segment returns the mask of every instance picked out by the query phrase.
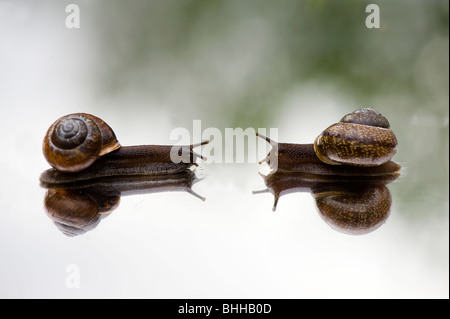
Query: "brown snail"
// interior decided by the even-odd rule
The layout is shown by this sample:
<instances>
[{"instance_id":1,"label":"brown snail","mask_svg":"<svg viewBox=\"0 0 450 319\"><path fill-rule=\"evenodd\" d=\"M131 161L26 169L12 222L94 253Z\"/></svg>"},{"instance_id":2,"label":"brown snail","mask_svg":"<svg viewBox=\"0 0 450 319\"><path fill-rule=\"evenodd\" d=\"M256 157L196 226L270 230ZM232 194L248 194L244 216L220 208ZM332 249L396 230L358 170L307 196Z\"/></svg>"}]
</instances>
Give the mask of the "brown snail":
<instances>
[{"instance_id":1,"label":"brown snail","mask_svg":"<svg viewBox=\"0 0 450 319\"><path fill-rule=\"evenodd\" d=\"M271 168L286 171L302 172L323 175L362 175L373 176L396 173L400 170L401 166L391 161L397 150L397 140L390 127L388 120L378 112L371 108L365 108L355 111L343 117L340 122L332 125L326 129L318 136L313 144L300 144L278 143L266 137L256 134L265 139L274 147L263 161L267 162Z\"/></svg>"},{"instance_id":2,"label":"brown snail","mask_svg":"<svg viewBox=\"0 0 450 319\"><path fill-rule=\"evenodd\" d=\"M196 164L197 158L205 159L199 154L195 153L192 149L208 142L184 146L156 145L120 146L113 131L104 121L93 115L84 113L74 113L62 117L52 124L48 130L43 142L43 153L48 162L54 168L43 173L40 179L42 183L59 183L72 182L108 176L170 174L185 170ZM177 162L172 160L175 153L181 161Z\"/></svg>"}]
</instances>

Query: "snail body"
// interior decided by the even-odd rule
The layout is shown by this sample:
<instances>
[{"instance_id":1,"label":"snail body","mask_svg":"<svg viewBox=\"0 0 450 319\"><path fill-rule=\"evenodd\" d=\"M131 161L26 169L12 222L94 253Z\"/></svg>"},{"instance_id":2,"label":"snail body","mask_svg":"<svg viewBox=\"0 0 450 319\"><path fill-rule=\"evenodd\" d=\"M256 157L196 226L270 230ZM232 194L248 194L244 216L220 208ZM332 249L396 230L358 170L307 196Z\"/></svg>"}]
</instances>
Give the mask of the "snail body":
<instances>
[{"instance_id":1,"label":"snail body","mask_svg":"<svg viewBox=\"0 0 450 319\"><path fill-rule=\"evenodd\" d=\"M343 117L340 122L332 125L326 129L318 136L313 144L278 143L266 137L256 134L268 141L273 148L262 162L267 162L272 169L284 171L301 172L320 175L365 176L376 176L395 173L399 171L401 166L391 161L397 150L397 140L390 127L388 120L378 112L370 108L364 108L353 112Z\"/></svg>"},{"instance_id":2,"label":"snail body","mask_svg":"<svg viewBox=\"0 0 450 319\"><path fill-rule=\"evenodd\" d=\"M201 156L193 152L190 155L190 161L175 163L170 160L171 145L140 145L138 146L123 146L115 151L99 158L84 170L74 173L68 174L55 169L51 169L43 172L40 177L41 184L63 184L84 181L103 177L116 176L162 175L178 173L188 169L195 164L196 159Z\"/></svg>"},{"instance_id":3,"label":"snail body","mask_svg":"<svg viewBox=\"0 0 450 319\"><path fill-rule=\"evenodd\" d=\"M128 175L132 176L143 175L171 174L185 170L196 164L197 158L204 158L199 154L195 153L192 148L208 143L206 142L185 146L157 145L121 146L111 128L102 120L90 114L82 113L74 113L60 118L50 126L43 142L43 152L46 159L53 168L41 174L40 181L46 184L72 182L102 177ZM180 161L174 162L171 157L174 153L179 155Z\"/></svg>"}]
</instances>

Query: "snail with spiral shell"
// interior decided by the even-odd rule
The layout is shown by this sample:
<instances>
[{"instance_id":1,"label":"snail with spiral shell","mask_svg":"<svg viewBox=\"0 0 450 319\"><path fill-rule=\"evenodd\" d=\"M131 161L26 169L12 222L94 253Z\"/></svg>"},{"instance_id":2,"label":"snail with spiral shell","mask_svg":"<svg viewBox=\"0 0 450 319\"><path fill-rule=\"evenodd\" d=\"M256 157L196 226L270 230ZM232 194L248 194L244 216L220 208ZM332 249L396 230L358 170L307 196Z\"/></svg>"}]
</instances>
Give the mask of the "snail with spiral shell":
<instances>
[{"instance_id":1,"label":"snail with spiral shell","mask_svg":"<svg viewBox=\"0 0 450 319\"><path fill-rule=\"evenodd\" d=\"M386 118L378 112L371 108L364 108L355 111L343 117L340 122L330 126L321 133L315 140L314 144L302 144L278 143L259 134L259 136L267 140L273 148L262 162L266 161L273 170L300 172L322 175L339 175L344 176L359 175L376 176L396 173L402 168L391 160L397 151L397 140Z\"/></svg>"},{"instance_id":2,"label":"snail with spiral shell","mask_svg":"<svg viewBox=\"0 0 450 319\"><path fill-rule=\"evenodd\" d=\"M197 158L204 159L201 155L194 152L193 148L209 142L183 146L157 145L121 146L111 128L101 119L90 114L82 113L74 113L62 117L52 124L48 130L43 142L43 154L53 169L45 171L40 177L40 181L45 184L74 182L110 176L126 176L172 174L188 169L192 166L197 166L196 162ZM173 153L182 159L178 162L173 161Z\"/></svg>"}]
</instances>

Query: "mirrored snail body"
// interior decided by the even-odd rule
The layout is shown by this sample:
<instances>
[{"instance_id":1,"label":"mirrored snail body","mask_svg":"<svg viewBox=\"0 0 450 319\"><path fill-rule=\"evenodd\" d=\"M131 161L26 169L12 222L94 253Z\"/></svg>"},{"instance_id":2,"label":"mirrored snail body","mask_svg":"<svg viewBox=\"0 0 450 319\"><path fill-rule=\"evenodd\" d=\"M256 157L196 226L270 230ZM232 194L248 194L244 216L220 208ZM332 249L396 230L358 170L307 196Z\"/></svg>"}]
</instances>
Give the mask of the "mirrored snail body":
<instances>
[{"instance_id":1,"label":"mirrored snail body","mask_svg":"<svg viewBox=\"0 0 450 319\"><path fill-rule=\"evenodd\" d=\"M199 195L192 190L192 186L200 180L192 170L187 170L173 174L133 176L129 175L105 177L89 180L69 183L44 185L47 190L44 199L44 210L58 228L65 234L69 236L74 236L83 234L91 230L95 229L102 219L110 215L111 212L118 208L121 197L148 194L167 192L186 192L204 201L206 199Z\"/></svg>"},{"instance_id":2,"label":"mirrored snail body","mask_svg":"<svg viewBox=\"0 0 450 319\"><path fill-rule=\"evenodd\" d=\"M302 144L278 143L262 135L257 135L267 140L273 148L262 162L267 162L270 167L275 170L291 172L301 172L320 175L361 176L378 176L397 173L402 167L391 160L397 151L397 139L390 127L388 120L378 112L371 108L363 108L346 115L339 122L328 127L316 138L314 144Z\"/></svg>"},{"instance_id":3,"label":"mirrored snail body","mask_svg":"<svg viewBox=\"0 0 450 319\"><path fill-rule=\"evenodd\" d=\"M193 166L197 166L196 162L197 158L204 159L201 155L193 151L193 148L209 143L204 141L198 144L181 146L161 145L121 146L109 125L99 118L88 113L75 113L61 117L51 125L46 134L43 143L43 152L46 159L53 168L41 174L40 180L43 184L73 182L111 176L172 174L188 169ZM179 161L173 161L175 157Z\"/></svg>"},{"instance_id":4,"label":"mirrored snail body","mask_svg":"<svg viewBox=\"0 0 450 319\"><path fill-rule=\"evenodd\" d=\"M392 200L390 193L386 185L396 180L399 176L392 174L381 176L354 176L350 177L315 175L296 172L285 172L275 171L263 177L267 189L253 192L254 194L271 192L274 196L273 211L277 209L279 198L285 195L300 192L310 193L313 197L319 214L326 223L336 230L347 234L358 235L370 233L383 225L389 216Z\"/></svg>"}]
</instances>

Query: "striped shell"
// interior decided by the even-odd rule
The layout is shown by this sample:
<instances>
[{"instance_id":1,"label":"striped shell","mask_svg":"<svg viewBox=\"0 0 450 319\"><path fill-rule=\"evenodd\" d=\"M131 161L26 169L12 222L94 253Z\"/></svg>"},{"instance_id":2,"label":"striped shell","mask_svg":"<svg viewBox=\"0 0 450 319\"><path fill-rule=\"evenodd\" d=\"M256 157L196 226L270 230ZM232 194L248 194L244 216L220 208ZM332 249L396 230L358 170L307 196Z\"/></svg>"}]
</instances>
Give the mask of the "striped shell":
<instances>
[{"instance_id":1,"label":"striped shell","mask_svg":"<svg viewBox=\"0 0 450 319\"><path fill-rule=\"evenodd\" d=\"M328 164L334 165L371 166L378 166L391 160L397 150L397 140L390 127L388 120L378 112L371 108L364 108L353 112L343 117L340 122L332 125L322 132L316 139L314 143L314 149L316 154L320 160Z\"/></svg>"}]
</instances>

